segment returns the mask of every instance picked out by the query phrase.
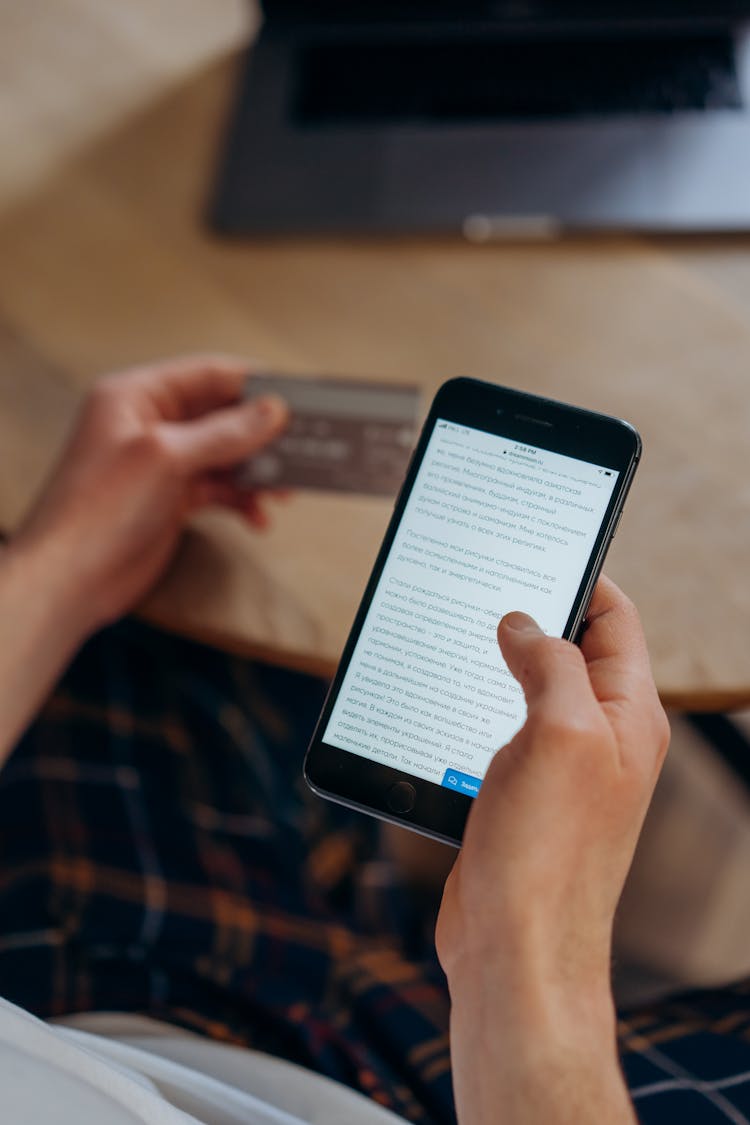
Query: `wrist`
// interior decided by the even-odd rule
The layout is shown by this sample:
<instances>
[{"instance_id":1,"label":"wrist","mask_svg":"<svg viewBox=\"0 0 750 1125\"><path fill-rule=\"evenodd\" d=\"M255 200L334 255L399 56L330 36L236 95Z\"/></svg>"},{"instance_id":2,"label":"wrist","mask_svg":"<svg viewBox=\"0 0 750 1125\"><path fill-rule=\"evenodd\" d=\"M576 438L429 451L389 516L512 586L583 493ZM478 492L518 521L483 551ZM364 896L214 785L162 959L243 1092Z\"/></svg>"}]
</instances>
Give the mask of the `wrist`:
<instances>
[{"instance_id":1,"label":"wrist","mask_svg":"<svg viewBox=\"0 0 750 1125\"><path fill-rule=\"evenodd\" d=\"M588 921L575 924L558 910L525 909L515 915L506 905L501 923L491 927L468 924L464 918L461 925L446 929L441 950L441 960L453 994L479 1001L500 991L507 1004L529 1012L538 1012L540 1019L552 1005L584 1007L604 1021L613 1011L611 991L611 925L603 915L597 923L588 911Z\"/></svg>"},{"instance_id":2,"label":"wrist","mask_svg":"<svg viewBox=\"0 0 750 1125\"><path fill-rule=\"evenodd\" d=\"M512 961L504 957L483 962L472 959L454 963L448 975L451 995L451 1046L457 1104L462 1125L490 1125L500 1118L535 1125L608 1120L613 1125L635 1121L622 1076L616 1048L616 1018L608 974L594 971L586 981L567 979L562 971L552 974L523 956Z\"/></svg>"},{"instance_id":3,"label":"wrist","mask_svg":"<svg viewBox=\"0 0 750 1125\"><path fill-rule=\"evenodd\" d=\"M38 541L27 535L21 535L0 550L0 621L4 643L0 652L0 768L66 665L91 630L91 620L85 605L85 599L65 564L63 554L50 540Z\"/></svg>"},{"instance_id":4,"label":"wrist","mask_svg":"<svg viewBox=\"0 0 750 1125\"><path fill-rule=\"evenodd\" d=\"M25 617L34 619L44 632L47 643L67 653L77 649L97 627L94 601L76 571L74 551L53 534L37 536L22 532L4 545L0 554L0 564L3 568L5 583L18 591L19 604L25 605Z\"/></svg>"},{"instance_id":5,"label":"wrist","mask_svg":"<svg viewBox=\"0 0 750 1125\"><path fill-rule=\"evenodd\" d=\"M447 972L454 1018L458 1021L483 1023L487 1027L512 1030L514 1044L520 1053L527 1042L543 1042L553 1047L556 1041L611 1045L615 1038L616 1016L610 982L609 957L589 960L589 972L579 972L573 965L545 963L544 959L525 955L510 958L505 950L501 955L480 959L474 957L457 961Z\"/></svg>"}]
</instances>

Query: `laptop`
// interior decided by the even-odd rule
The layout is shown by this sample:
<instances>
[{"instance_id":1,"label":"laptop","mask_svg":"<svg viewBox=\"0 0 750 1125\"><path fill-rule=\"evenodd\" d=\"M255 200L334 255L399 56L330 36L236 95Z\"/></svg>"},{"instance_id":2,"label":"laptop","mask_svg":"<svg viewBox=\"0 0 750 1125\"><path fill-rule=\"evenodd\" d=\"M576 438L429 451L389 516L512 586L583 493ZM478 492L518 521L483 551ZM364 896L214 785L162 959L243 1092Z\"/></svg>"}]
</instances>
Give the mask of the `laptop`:
<instances>
[{"instance_id":1,"label":"laptop","mask_svg":"<svg viewBox=\"0 0 750 1125\"><path fill-rule=\"evenodd\" d=\"M561 230L726 231L750 229L750 0L607 0L567 3L563 0L324 0L264 0L261 34L250 49L212 207L212 224L223 233L249 235L460 232L477 241L509 235L547 235Z\"/></svg>"}]
</instances>

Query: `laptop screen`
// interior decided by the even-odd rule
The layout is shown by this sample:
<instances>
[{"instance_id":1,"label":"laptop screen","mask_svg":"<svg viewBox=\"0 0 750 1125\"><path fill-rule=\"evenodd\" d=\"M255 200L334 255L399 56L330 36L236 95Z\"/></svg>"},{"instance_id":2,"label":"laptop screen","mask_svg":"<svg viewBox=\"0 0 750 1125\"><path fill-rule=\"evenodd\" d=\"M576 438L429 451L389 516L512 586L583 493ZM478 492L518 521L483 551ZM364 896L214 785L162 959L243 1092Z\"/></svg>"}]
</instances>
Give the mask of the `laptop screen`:
<instances>
[{"instance_id":1,"label":"laptop screen","mask_svg":"<svg viewBox=\"0 0 750 1125\"><path fill-rule=\"evenodd\" d=\"M603 0L526 0L520 4L517 0L367 0L354 4L346 0L261 0L267 16L283 16L307 21L330 20L345 22L376 21L383 19L399 21L421 20L468 19L526 25L546 21L557 23L593 22L603 24L631 21L646 23L666 21L683 24L727 23L750 16L750 0Z\"/></svg>"}]
</instances>

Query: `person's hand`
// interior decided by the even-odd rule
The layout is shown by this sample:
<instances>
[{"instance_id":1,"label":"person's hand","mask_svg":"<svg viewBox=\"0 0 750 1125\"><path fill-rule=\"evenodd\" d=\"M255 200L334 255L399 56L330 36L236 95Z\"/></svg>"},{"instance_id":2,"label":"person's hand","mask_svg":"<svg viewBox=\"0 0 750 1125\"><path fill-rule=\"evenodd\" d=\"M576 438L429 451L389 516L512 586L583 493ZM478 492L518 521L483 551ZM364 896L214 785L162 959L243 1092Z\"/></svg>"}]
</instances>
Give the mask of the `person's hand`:
<instances>
[{"instance_id":1,"label":"person's hand","mask_svg":"<svg viewBox=\"0 0 750 1125\"><path fill-rule=\"evenodd\" d=\"M174 360L102 378L94 386L84 404L73 435L33 511L11 543L10 551L17 556L43 560L47 576L65 576L65 596L78 605L82 635L116 619L135 605L155 583L173 555L188 514L211 503L238 509L255 526L265 526L265 517L257 496L236 487L233 468L275 439L288 422L285 404L273 396L242 402L242 390L249 369L246 362L215 357L194 357Z\"/></svg>"},{"instance_id":2,"label":"person's hand","mask_svg":"<svg viewBox=\"0 0 750 1125\"><path fill-rule=\"evenodd\" d=\"M609 580L599 581L580 647L545 635L525 614L506 614L497 629L501 652L526 695L528 714L524 727L494 758L469 815L462 850L446 885L436 935L438 952L449 981L453 1001L452 1040L459 1118L469 1123L500 1120L497 1097L515 1107L524 1121L544 1120L550 1106L541 1099L539 1114L520 1114L532 1087L516 1100L530 1058L538 1057L539 1083L545 1083L544 1058L554 1068L568 1057L567 1087L593 1099L591 1120L632 1120L626 1100L612 1113L590 1089L593 1078L622 1089L616 1064L610 978L611 935L615 911L669 739L669 728L654 686L642 631L635 608ZM484 1078L475 1072L487 1035L494 1039L500 1057L484 1057ZM580 1072L586 1055L591 1061L592 1073ZM548 1122L569 1119L550 1113ZM588 1121L582 1114L569 1120Z\"/></svg>"}]
</instances>

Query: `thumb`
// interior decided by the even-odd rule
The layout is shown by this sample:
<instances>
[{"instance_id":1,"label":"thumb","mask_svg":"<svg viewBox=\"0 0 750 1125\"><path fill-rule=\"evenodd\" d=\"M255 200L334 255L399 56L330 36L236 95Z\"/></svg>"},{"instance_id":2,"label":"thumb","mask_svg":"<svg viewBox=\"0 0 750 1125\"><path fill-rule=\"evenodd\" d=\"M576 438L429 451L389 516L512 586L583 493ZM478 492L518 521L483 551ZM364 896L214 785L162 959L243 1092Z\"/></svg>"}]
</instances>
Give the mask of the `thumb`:
<instances>
[{"instance_id":1,"label":"thumb","mask_svg":"<svg viewBox=\"0 0 750 1125\"><path fill-rule=\"evenodd\" d=\"M532 618L524 613L512 612L504 616L498 626L498 641L501 652L511 672L523 689L529 712L542 707L551 719L568 717L572 711L595 702L584 658L580 650L570 642L554 637L547 636Z\"/></svg>"},{"instance_id":2,"label":"thumb","mask_svg":"<svg viewBox=\"0 0 750 1125\"><path fill-rule=\"evenodd\" d=\"M231 467L252 456L278 437L288 423L289 409L280 397L269 395L210 412L197 419L179 423L165 423L163 429L168 443L184 471L189 474Z\"/></svg>"}]
</instances>

